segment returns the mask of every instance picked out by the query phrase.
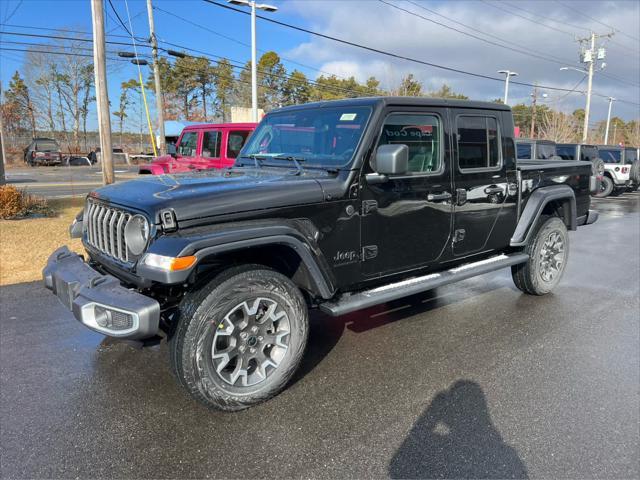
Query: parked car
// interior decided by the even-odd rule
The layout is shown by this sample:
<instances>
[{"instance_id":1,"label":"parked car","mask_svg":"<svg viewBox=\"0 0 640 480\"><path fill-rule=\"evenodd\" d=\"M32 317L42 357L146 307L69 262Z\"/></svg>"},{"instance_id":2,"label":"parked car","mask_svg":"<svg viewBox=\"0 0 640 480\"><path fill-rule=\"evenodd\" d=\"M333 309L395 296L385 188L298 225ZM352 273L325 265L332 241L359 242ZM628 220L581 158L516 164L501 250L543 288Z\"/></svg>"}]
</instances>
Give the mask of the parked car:
<instances>
[{"instance_id":1,"label":"parked car","mask_svg":"<svg viewBox=\"0 0 640 480\"><path fill-rule=\"evenodd\" d=\"M233 168L171 177L144 176L98 189L90 194L71 228L72 236L81 238L87 253L85 258L62 247L51 255L43 272L44 282L83 325L108 336L155 343L161 331L169 341L170 363L181 385L197 400L217 409L238 410L265 401L284 389L302 360L309 333L309 308L316 308L336 317L509 266L516 286L526 294L543 295L553 290L563 275L569 255L569 231L596 221L598 213L589 209L590 164L569 161L516 163L511 108L497 103L421 98L378 97L340 100L287 107L267 113L240 153Z\"/></svg>"},{"instance_id":2,"label":"parked car","mask_svg":"<svg viewBox=\"0 0 640 480\"><path fill-rule=\"evenodd\" d=\"M128 162L127 155L122 148L116 147L112 147L112 159L114 164L127 164ZM96 147L86 155L91 165L98 163L99 159L99 155L101 152L101 147Z\"/></svg>"},{"instance_id":3,"label":"parked car","mask_svg":"<svg viewBox=\"0 0 640 480\"><path fill-rule=\"evenodd\" d=\"M629 190L634 191L640 189L640 149L636 147L625 147L624 159L626 165L630 165L630 177Z\"/></svg>"},{"instance_id":4,"label":"parked car","mask_svg":"<svg viewBox=\"0 0 640 480\"><path fill-rule=\"evenodd\" d=\"M599 158L597 146L584 144L567 144L557 144L556 147L557 156L564 160L574 160L587 161L592 164L593 174L597 180L597 184L595 188L594 195L596 195L600 192L605 169L605 163Z\"/></svg>"},{"instance_id":5,"label":"parked car","mask_svg":"<svg viewBox=\"0 0 640 480\"><path fill-rule=\"evenodd\" d=\"M139 174L155 174L178 173L215 168L223 168L232 166L238 154L255 128L257 124L253 123L229 123L227 124L198 124L185 127L175 147L168 146L171 154L156 158L152 162L139 167Z\"/></svg>"},{"instance_id":6,"label":"parked car","mask_svg":"<svg viewBox=\"0 0 640 480\"><path fill-rule=\"evenodd\" d=\"M62 163L62 155L60 146L56 140L48 138L34 138L24 151L24 160L29 166L58 165Z\"/></svg>"},{"instance_id":7,"label":"parked car","mask_svg":"<svg viewBox=\"0 0 640 480\"><path fill-rule=\"evenodd\" d=\"M624 160L624 148L618 146L598 145L598 154L600 159L604 162L605 170L601 185L600 192L595 196L603 198L610 195L617 196L625 192L631 186L630 178L631 166L626 164Z\"/></svg>"},{"instance_id":8,"label":"parked car","mask_svg":"<svg viewBox=\"0 0 640 480\"><path fill-rule=\"evenodd\" d=\"M516 140L517 152L517 159L522 160L544 160L555 159L557 156L556 143L552 141L539 139L533 139L519 138Z\"/></svg>"}]
</instances>

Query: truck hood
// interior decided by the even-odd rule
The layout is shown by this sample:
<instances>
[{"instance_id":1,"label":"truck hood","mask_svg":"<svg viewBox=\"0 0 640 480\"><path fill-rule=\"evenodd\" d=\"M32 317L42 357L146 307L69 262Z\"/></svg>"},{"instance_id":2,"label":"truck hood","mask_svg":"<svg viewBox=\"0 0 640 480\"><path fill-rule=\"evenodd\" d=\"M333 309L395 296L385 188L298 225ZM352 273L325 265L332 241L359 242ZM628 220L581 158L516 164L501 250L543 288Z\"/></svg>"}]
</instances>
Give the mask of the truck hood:
<instances>
[{"instance_id":1,"label":"truck hood","mask_svg":"<svg viewBox=\"0 0 640 480\"><path fill-rule=\"evenodd\" d=\"M248 211L321 202L325 198L319 180L328 178L328 174L320 170L308 170L298 175L294 175L295 170L284 168L238 168L222 170L209 170L185 174L165 175L142 175L136 179L106 186L98 189L89 195L124 207L143 211L158 224L159 212L167 207L173 209L178 221Z\"/></svg>"}]
</instances>

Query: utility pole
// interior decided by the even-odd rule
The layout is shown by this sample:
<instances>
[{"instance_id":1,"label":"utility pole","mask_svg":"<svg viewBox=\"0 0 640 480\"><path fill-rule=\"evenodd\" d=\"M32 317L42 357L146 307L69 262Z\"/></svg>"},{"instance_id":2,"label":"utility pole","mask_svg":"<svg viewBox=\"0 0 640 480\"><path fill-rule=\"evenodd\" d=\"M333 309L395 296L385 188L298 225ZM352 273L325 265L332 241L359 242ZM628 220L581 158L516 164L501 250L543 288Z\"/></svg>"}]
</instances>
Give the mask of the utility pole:
<instances>
[{"instance_id":1,"label":"utility pole","mask_svg":"<svg viewBox=\"0 0 640 480\"><path fill-rule=\"evenodd\" d=\"M588 75L587 94L583 129L582 142L586 143L588 135L588 126L589 122L590 108L592 89L593 76L594 70L594 60L596 35L593 31L591 34L590 53L588 63ZM585 61L587 61L585 57Z\"/></svg>"},{"instance_id":2,"label":"utility pole","mask_svg":"<svg viewBox=\"0 0 640 480\"><path fill-rule=\"evenodd\" d=\"M612 97L609 97L609 102L607 119L605 133L604 144L608 146L608 140L610 124L612 107L612 103L616 99Z\"/></svg>"},{"instance_id":3,"label":"utility pole","mask_svg":"<svg viewBox=\"0 0 640 480\"><path fill-rule=\"evenodd\" d=\"M160 74L160 68L158 62L158 49L154 23L152 4L152 0L147 0L148 17L150 32L150 40L152 48L153 67L154 75L155 91L157 115L159 142L158 140L158 147L160 155L165 155L166 151L164 121L163 101Z\"/></svg>"},{"instance_id":4,"label":"utility pole","mask_svg":"<svg viewBox=\"0 0 640 480\"><path fill-rule=\"evenodd\" d=\"M532 115L530 133L530 138L534 138L535 126L536 120L536 116L537 94L537 84L534 84L534 87L532 95L531 93L532 99Z\"/></svg>"},{"instance_id":5,"label":"utility pole","mask_svg":"<svg viewBox=\"0 0 640 480\"><path fill-rule=\"evenodd\" d=\"M5 152L4 133L3 126L2 109L0 108L0 185L4 185L6 183L5 168L6 159ZM2 85L0 81L0 107L2 106Z\"/></svg>"},{"instance_id":6,"label":"utility pole","mask_svg":"<svg viewBox=\"0 0 640 480\"><path fill-rule=\"evenodd\" d=\"M95 77L96 103L97 106L98 122L101 150L101 156L103 179L104 185L114 183L114 172L112 158L112 147L110 113L106 74L105 40L104 21L104 5L103 0L91 0L93 31L94 65Z\"/></svg>"},{"instance_id":7,"label":"utility pole","mask_svg":"<svg viewBox=\"0 0 640 480\"><path fill-rule=\"evenodd\" d=\"M589 121L594 71L595 64L597 60L604 60L606 55L606 51L604 47L596 48L596 42L598 38L612 37L615 33L600 35L592 31L589 37L576 39L582 45L587 43L587 48L582 47L581 58L582 63L588 64L587 70L582 70L571 67L564 67L560 70L577 70L586 74L588 78L586 102L582 140L583 143L587 143ZM601 62L600 69L604 69L607 63Z\"/></svg>"},{"instance_id":8,"label":"utility pole","mask_svg":"<svg viewBox=\"0 0 640 480\"><path fill-rule=\"evenodd\" d=\"M616 139L617 127L617 123L618 122L614 123L613 138L613 145L616 145Z\"/></svg>"}]
</instances>

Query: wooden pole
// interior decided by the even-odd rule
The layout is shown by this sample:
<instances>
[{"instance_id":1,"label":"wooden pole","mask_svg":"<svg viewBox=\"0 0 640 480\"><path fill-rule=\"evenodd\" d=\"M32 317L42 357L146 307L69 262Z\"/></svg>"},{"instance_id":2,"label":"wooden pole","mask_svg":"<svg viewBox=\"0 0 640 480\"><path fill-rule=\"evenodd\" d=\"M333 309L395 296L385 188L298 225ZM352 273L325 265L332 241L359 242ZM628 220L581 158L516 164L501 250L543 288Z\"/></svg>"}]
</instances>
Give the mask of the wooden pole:
<instances>
[{"instance_id":1,"label":"wooden pole","mask_svg":"<svg viewBox=\"0 0 640 480\"><path fill-rule=\"evenodd\" d=\"M0 108L0 185L4 185L6 182L5 171L5 167L6 159L5 152L4 133L3 126L2 109ZM0 107L2 106L2 86L0 81Z\"/></svg>"},{"instance_id":2,"label":"wooden pole","mask_svg":"<svg viewBox=\"0 0 640 480\"><path fill-rule=\"evenodd\" d=\"M104 185L114 183L114 173L112 157L112 147L110 113L106 74L105 40L104 21L104 7L103 0L91 0L93 29L94 62L96 101L97 107L99 132L101 149L101 158L103 178Z\"/></svg>"},{"instance_id":3,"label":"wooden pole","mask_svg":"<svg viewBox=\"0 0 640 480\"><path fill-rule=\"evenodd\" d=\"M158 62L158 49L154 23L152 4L152 0L147 0L148 17L150 32L150 39L152 47L153 66L154 76L157 117L159 138L158 143L159 155L166 155L166 148L165 139L163 101L160 74L160 68Z\"/></svg>"}]
</instances>

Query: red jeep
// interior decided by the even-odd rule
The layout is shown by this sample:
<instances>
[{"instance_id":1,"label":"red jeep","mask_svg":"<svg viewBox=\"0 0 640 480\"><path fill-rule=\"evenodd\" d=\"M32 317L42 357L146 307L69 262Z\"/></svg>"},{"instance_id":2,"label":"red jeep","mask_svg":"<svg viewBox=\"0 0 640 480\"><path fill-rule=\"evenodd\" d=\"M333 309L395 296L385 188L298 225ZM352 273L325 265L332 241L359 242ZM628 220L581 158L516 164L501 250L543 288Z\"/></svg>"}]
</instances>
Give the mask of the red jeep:
<instances>
[{"instance_id":1,"label":"red jeep","mask_svg":"<svg viewBox=\"0 0 640 480\"><path fill-rule=\"evenodd\" d=\"M175 146L175 153L155 158L148 164L140 165L139 174L162 174L181 173L196 170L215 168L225 168L233 165L238 154L257 124L253 123L228 123L224 124L207 124L191 125L184 128Z\"/></svg>"}]
</instances>

